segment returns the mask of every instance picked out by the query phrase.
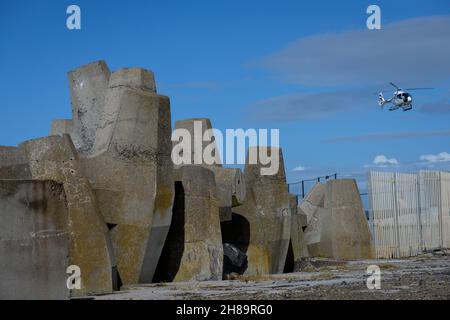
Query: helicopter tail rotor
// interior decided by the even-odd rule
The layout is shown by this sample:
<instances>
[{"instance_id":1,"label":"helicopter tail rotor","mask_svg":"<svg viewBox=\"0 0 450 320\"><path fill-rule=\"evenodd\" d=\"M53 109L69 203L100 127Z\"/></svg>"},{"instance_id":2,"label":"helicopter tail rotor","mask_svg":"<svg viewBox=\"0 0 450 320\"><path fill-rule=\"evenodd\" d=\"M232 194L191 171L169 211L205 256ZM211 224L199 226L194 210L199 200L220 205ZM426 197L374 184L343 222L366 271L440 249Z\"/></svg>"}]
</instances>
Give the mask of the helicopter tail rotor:
<instances>
[{"instance_id":1,"label":"helicopter tail rotor","mask_svg":"<svg viewBox=\"0 0 450 320\"><path fill-rule=\"evenodd\" d=\"M381 91L378 95L378 103L381 109L382 108L383 108L386 102L385 98L384 97L382 92Z\"/></svg>"}]
</instances>

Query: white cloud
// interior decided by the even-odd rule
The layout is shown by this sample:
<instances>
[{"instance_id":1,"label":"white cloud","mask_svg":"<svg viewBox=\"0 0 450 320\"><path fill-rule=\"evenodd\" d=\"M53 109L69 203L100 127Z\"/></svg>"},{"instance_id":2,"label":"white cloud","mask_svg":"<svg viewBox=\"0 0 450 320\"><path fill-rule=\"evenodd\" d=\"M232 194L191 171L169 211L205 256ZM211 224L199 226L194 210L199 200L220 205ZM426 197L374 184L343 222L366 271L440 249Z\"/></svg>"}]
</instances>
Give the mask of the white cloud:
<instances>
[{"instance_id":1,"label":"white cloud","mask_svg":"<svg viewBox=\"0 0 450 320\"><path fill-rule=\"evenodd\" d=\"M368 165L365 165L365 167L385 167L398 166L399 164L398 160L395 158L388 158L384 155L381 154L376 156L373 161L372 164Z\"/></svg>"},{"instance_id":2,"label":"white cloud","mask_svg":"<svg viewBox=\"0 0 450 320\"><path fill-rule=\"evenodd\" d=\"M421 161L424 161L430 164L434 163L443 162L450 162L450 153L444 152L442 152L436 155L431 154L425 155L421 155L420 158Z\"/></svg>"},{"instance_id":3,"label":"white cloud","mask_svg":"<svg viewBox=\"0 0 450 320\"><path fill-rule=\"evenodd\" d=\"M389 159L384 155L377 155L374 160L373 163L373 164L378 165L388 164L389 165L398 165L398 163L397 159L393 158Z\"/></svg>"},{"instance_id":4,"label":"white cloud","mask_svg":"<svg viewBox=\"0 0 450 320\"><path fill-rule=\"evenodd\" d=\"M312 86L323 86L347 84L378 84L392 81L409 86L428 84L432 81L436 81L448 79L450 70L448 59L450 55L450 15L443 16L428 16L409 19L383 25L383 29L375 32L365 29L347 31L339 33L332 33L322 34L301 38L282 49L258 61L254 65L277 72L281 79L289 82Z\"/></svg>"},{"instance_id":5,"label":"white cloud","mask_svg":"<svg viewBox=\"0 0 450 320\"><path fill-rule=\"evenodd\" d=\"M307 170L307 168L301 165L297 166L297 167L292 170L294 171L303 171Z\"/></svg>"},{"instance_id":6,"label":"white cloud","mask_svg":"<svg viewBox=\"0 0 450 320\"><path fill-rule=\"evenodd\" d=\"M246 112L250 119L262 121L289 121L319 119L329 117L336 114L340 114L344 112L355 112L359 110L358 106L368 103L373 103L373 96L369 95L370 90L350 90L346 91L329 92L315 93L300 93L274 97L258 101L247 107Z\"/></svg>"}]
</instances>

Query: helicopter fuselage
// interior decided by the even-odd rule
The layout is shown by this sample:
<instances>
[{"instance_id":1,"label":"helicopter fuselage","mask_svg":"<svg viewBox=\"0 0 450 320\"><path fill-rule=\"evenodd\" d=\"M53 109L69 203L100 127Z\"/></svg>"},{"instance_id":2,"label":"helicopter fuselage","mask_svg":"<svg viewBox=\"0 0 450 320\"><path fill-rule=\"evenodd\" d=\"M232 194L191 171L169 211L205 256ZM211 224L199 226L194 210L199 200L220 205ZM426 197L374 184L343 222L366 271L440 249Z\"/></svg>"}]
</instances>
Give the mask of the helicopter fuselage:
<instances>
[{"instance_id":1,"label":"helicopter fuselage","mask_svg":"<svg viewBox=\"0 0 450 320\"><path fill-rule=\"evenodd\" d=\"M412 109L412 96L408 93L402 90L398 90L393 93L393 97L388 100L386 100L386 103L390 103L391 105L388 110L392 111L396 110L400 108L404 110L402 111L407 111Z\"/></svg>"},{"instance_id":2,"label":"helicopter fuselage","mask_svg":"<svg viewBox=\"0 0 450 320\"><path fill-rule=\"evenodd\" d=\"M396 106L400 107L404 106L408 106L412 104L412 96L408 93L404 91L396 91L391 99L391 103L395 105Z\"/></svg>"}]
</instances>

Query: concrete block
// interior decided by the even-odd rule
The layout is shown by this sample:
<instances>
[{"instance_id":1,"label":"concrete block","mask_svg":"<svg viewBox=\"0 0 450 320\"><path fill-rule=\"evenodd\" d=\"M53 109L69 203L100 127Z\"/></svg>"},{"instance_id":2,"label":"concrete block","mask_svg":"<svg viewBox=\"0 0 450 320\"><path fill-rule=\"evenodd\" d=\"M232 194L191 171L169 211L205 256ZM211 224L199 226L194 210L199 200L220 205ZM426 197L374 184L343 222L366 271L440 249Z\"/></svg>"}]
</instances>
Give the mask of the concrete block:
<instances>
[{"instance_id":1,"label":"concrete block","mask_svg":"<svg viewBox=\"0 0 450 320\"><path fill-rule=\"evenodd\" d=\"M84 168L91 182L101 211L106 221L111 227L111 235L119 274L124 285L151 282L170 226L174 193L173 178L173 165L171 159L171 136L170 103L168 97L158 95L151 91L134 88L131 84L136 84L136 78L129 76L130 68L123 71L117 71L112 74L109 88L106 94L106 105L100 120L100 126L96 131L96 137L92 154L84 159ZM150 72L142 70L142 75Z\"/></svg>"},{"instance_id":2,"label":"concrete block","mask_svg":"<svg viewBox=\"0 0 450 320\"><path fill-rule=\"evenodd\" d=\"M79 296L93 293L97 294L112 292L112 270L114 263L112 248L106 224L99 210L89 181L86 177L84 170L80 165L78 155L69 135L63 135L31 140L25 142L20 145L27 157L31 175L33 180L53 180L63 185L67 203L69 232L71 243L69 258L69 263L80 267L82 274L82 290L73 290L70 295Z\"/></svg>"},{"instance_id":3,"label":"concrete block","mask_svg":"<svg viewBox=\"0 0 450 320\"><path fill-rule=\"evenodd\" d=\"M110 80L109 86L110 88L121 87L127 87L131 89L143 90L144 91L156 93L156 86L153 72L142 68L122 68L112 73Z\"/></svg>"},{"instance_id":4,"label":"concrete block","mask_svg":"<svg viewBox=\"0 0 450 320\"><path fill-rule=\"evenodd\" d=\"M53 120L51 126L50 135L60 135L67 134L71 135L72 134L73 126L73 121L70 119L59 119L57 120Z\"/></svg>"},{"instance_id":5,"label":"concrete block","mask_svg":"<svg viewBox=\"0 0 450 320\"><path fill-rule=\"evenodd\" d=\"M51 181L11 180L0 180L0 218L2 222L0 226L0 299L65 299L69 297L70 293L66 285L67 278L66 269L70 262L70 233L68 221L68 213L64 190L61 184Z\"/></svg>"},{"instance_id":6,"label":"concrete block","mask_svg":"<svg viewBox=\"0 0 450 320\"><path fill-rule=\"evenodd\" d=\"M191 164L203 165L208 166L203 160L203 154L208 146L212 146L206 150L211 152L207 153L212 155L212 159L213 157L215 163L212 165L222 167L219 151L215 142L215 137L210 135L205 135L205 132L212 129L211 121L207 118L193 118L189 119L180 120L176 121L175 125L175 129L183 129L187 130L190 134L191 138L191 151L190 149L191 156ZM207 140L202 138L205 137L207 136L209 141L205 141ZM197 150L197 153L194 151Z\"/></svg>"},{"instance_id":7,"label":"concrete block","mask_svg":"<svg viewBox=\"0 0 450 320\"><path fill-rule=\"evenodd\" d=\"M232 208L241 205L245 199L246 193L246 187L245 178L241 170L237 168L227 168L215 166L207 166L207 168L214 172L216 187L217 185L217 195L219 202L219 212L221 221L230 221L232 218Z\"/></svg>"},{"instance_id":8,"label":"concrete block","mask_svg":"<svg viewBox=\"0 0 450 320\"><path fill-rule=\"evenodd\" d=\"M0 179L31 179L31 177L28 166L28 161L22 149L15 147L0 146Z\"/></svg>"},{"instance_id":9,"label":"concrete block","mask_svg":"<svg viewBox=\"0 0 450 320\"><path fill-rule=\"evenodd\" d=\"M291 233L291 218L289 197L284 168L283 156L280 148L275 148L259 147L270 156L272 152L279 152L279 168L275 175L261 175L261 169L262 165L259 162L255 164L250 164L247 157L244 173L247 187L247 195L244 204L233 209L234 212L248 221L249 227L249 243L246 251L248 258L248 268L245 274L260 274L279 273L283 272ZM240 248L239 244L229 242L238 246ZM250 148L249 152L253 152ZM255 152L259 152L258 148Z\"/></svg>"},{"instance_id":10,"label":"concrete block","mask_svg":"<svg viewBox=\"0 0 450 320\"><path fill-rule=\"evenodd\" d=\"M94 144L96 132L99 125L100 117L104 107L106 91L108 89L110 74L108 67L104 61L97 61L77 68L68 72L72 110L72 115L73 125L71 135L74 144L77 150L82 154L86 155L91 153Z\"/></svg>"},{"instance_id":11,"label":"concrete block","mask_svg":"<svg viewBox=\"0 0 450 320\"><path fill-rule=\"evenodd\" d=\"M306 216L306 222L305 226L309 225L314 214L318 207L324 207L325 190L326 188L324 184L317 182L311 189L303 200L298 207L298 211L303 217L302 218L303 224Z\"/></svg>"},{"instance_id":12,"label":"concrete block","mask_svg":"<svg viewBox=\"0 0 450 320\"><path fill-rule=\"evenodd\" d=\"M155 276L155 281L222 280L223 258L223 250L219 216L219 212L214 175L212 171L200 166L188 165L177 169L175 175L176 193L173 210L173 220Z\"/></svg>"},{"instance_id":13,"label":"concrete block","mask_svg":"<svg viewBox=\"0 0 450 320\"><path fill-rule=\"evenodd\" d=\"M206 131L213 129L210 119L206 118L194 118L190 119L180 120L176 122L176 129L186 129L189 133L191 137L191 150L187 151L191 153L191 164L195 164L195 156L194 147L200 150L198 154L202 155L206 148L215 150L213 155L215 160L215 164L206 164L202 159L198 159L196 165L201 165L213 171L215 175L217 190L217 194L219 201L219 211L221 221L228 221L232 219L232 208L242 204L246 194L246 189L245 178L240 169L234 168L224 168L220 161L220 157L215 138L208 136L211 141L202 141Z\"/></svg>"},{"instance_id":14,"label":"concrete block","mask_svg":"<svg viewBox=\"0 0 450 320\"><path fill-rule=\"evenodd\" d=\"M324 208L319 207L311 219L311 222L306 229L305 236L310 254L316 256L339 259L369 259L374 257L374 248L368 223L366 219L358 188L355 180L350 179L329 180L326 185Z\"/></svg>"},{"instance_id":15,"label":"concrete block","mask_svg":"<svg viewBox=\"0 0 450 320\"><path fill-rule=\"evenodd\" d=\"M305 238L304 237L303 227L300 214L297 211L297 200L296 195L290 194L289 197L290 202L291 218L291 242L293 253L293 258L294 262L302 259L303 258L309 257L309 254Z\"/></svg>"}]
</instances>

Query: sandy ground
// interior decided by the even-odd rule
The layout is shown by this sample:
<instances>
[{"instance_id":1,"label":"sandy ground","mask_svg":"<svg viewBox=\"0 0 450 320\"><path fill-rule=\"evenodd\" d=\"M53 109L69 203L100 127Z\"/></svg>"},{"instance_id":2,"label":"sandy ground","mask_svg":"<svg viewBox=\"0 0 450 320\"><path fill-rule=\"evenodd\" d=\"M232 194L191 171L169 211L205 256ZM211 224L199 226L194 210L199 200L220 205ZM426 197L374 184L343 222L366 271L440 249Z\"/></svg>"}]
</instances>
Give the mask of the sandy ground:
<instances>
[{"instance_id":1,"label":"sandy ground","mask_svg":"<svg viewBox=\"0 0 450 320\"><path fill-rule=\"evenodd\" d=\"M122 289L122 291L107 295L98 296L94 299L263 299L399 299L450 299L450 257L449 252L440 252L402 260L371 260L344 262L314 260L303 267L303 271L285 274L253 277L241 277L237 280L217 281L168 283L130 286ZM369 276L366 272L368 265L379 265L381 272L381 289L368 290L366 283Z\"/></svg>"}]
</instances>

